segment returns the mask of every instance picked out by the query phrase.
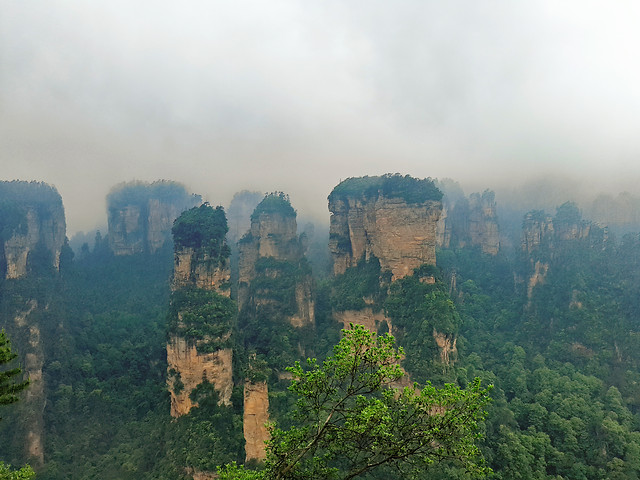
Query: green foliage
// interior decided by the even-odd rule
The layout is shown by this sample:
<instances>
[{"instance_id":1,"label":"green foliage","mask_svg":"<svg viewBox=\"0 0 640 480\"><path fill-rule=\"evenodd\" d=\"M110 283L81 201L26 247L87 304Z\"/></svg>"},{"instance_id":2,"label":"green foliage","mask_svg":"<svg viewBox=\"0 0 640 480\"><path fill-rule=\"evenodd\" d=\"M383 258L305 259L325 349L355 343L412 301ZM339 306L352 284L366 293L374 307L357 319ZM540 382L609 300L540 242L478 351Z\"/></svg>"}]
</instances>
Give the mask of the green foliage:
<instances>
[{"instance_id":1,"label":"green foliage","mask_svg":"<svg viewBox=\"0 0 640 480\"><path fill-rule=\"evenodd\" d=\"M296 212L291 205L290 200L288 195L282 192L274 192L266 195L262 201L257 205L251 216L252 221L256 220L261 214L272 214L277 213L286 217L296 217Z\"/></svg>"},{"instance_id":2,"label":"green foliage","mask_svg":"<svg viewBox=\"0 0 640 480\"><path fill-rule=\"evenodd\" d=\"M198 206L184 212L176 219L172 228L172 232L176 251L181 248L193 248L215 260L228 258L231 252L225 241L225 236L228 231L227 222L224 210L220 205L214 209L207 203Z\"/></svg>"},{"instance_id":3,"label":"green foliage","mask_svg":"<svg viewBox=\"0 0 640 480\"><path fill-rule=\"evenodd\" d=\"M202 382L191 394L192 399L198 402L198 407L192 409L190 413L175 420L168 432L167 450L171 452L172 460L177 467L211 472L215 471L218 465L239 460L244 457L244 439L242 435L242 414L231 406L218 405L218 396L213 385L208 382Z\"/></svg>"},{"instance_id":4,"label":"green foliage","mask_svg":"<svg viewBox=\"0 0 640 480\"><path fill-rule=\"evenodd\" d=\"M279 312L275 315L280 317L297 313L296 286L312 273L310 267L305 258L297 262L278 260L272 257L260 257L255 264L255 277L251 282L251 291L253 298L258 301L264 300L266 304L275 302L274 307Z\"/></svg>"},{"instance_id":5,"label":"green foliage","mask_svg":"<svg viewBox=\"0 0 640 480\"><path fill-rule=\"evenodd\" d=\"M25 234L27 231L26 214L24 207L17 206L12 200L2 200L0 203L0 239L3 243L16 233L21 234Z\"/></svg>"},{"instance_id":6,"label":"green foliage","mask_svg":"<svg viewBox=\"0 0 640 480\"><path fill-rule=\"evenodd\" d=\"M381 195L390 198L401 198L408 203L423 203L427 201L440 201L443 195L441 191L437 188L433 180L429 178L425 179L417 179L407 175L403 176L399 174L384 174L386 175L369 177L369 176L349 178L343 181L335 187L329 196L330 201L336 198L356 197L369 198L376 198Z\"/></svg>"},{"instance_id":7,"label":"green foliage","mask_svg":"<svg viewBox=\"0 0 640 480\"><path fill-rule=\"evenodd\" d=\"M53 187L43 182L30 182L13 180L15 181L0 181L0 241L4 242L15 234L27 234L27 212L29 208L34 209L42 219L50 217L52 211L57 210L63 213L62 200L57 190Z\"/></svg>"},{"instance_id":8,"label":"green foliage","mask_svg":"<svg viewBox=\"0 0 640 480\"><path fill-rule=\"evenodd\" d=\"M174 463L175 451L168 443L172 430L166 382L166 309L169 302L169 281L172 265L172 255L169 249L152 256L115 257L109 251L104 240L100 239L94 250L81 259L75 260L58 281L54 295L46 302L38 302L49 307L41 312L42 318L29 317L29 321L40 325L45 359L43 377L47 401L44 413L44 443L46 464L38 473L38 480L87 479L91 478L136 480L141 478L176 479L180 475Z\"/></svg>"},{"instance_id":9,"label":"green foliage","mask_svg":"<svg viewBox=\"0 0 640 480\"><path fill-rule=\"evenodd\" d=\"M107 205L110 210L118 210L130 205L136 205L142 207L146 207L150 199L160 200L167 203L175 203L187 208L195 204L200 203L200 197L196 195L189 195L184 185L177 182L165 180L159 180L154 182L150 183L140 181L126 182L119 184L112 188L107 197Z\"/></svg>"},{"instance_id":10,"label":"green foliage","mask_svg":"<svg viewBox=\"0 0 640 480\"><path fill-rule=\"evenodd\" d=\"M381 310L391 278L391 273L387 271L382 272L379 261L374 255L369 260L361 259L355 267L347 268L344 274L336 277L333 282L332 301L333 308L337 311L354 310L360 310L368 306L377 311Z\"/></svg>"},{"instance_id":11,"label":"green foliage","mask_svg":"<svg viewBox=\"0 0 640 480\"><path fill-rule=\"evenodd\" d=\"M341 388L321 373L340 369L334 353L327 367L320 361L294 371L302 418L288 416L294 399L283 392L282 367L304 356L324 357L340 335L332 313L340 309L384 308L393 332L406 354L401 362L413 380L441 385L446 381L468 388L442 387L451 393L473 390L475 376L495 385L486 421L477 425L484 435L476 441L496 479L640 479L640 235L631 233L616 243L612 237L593 240L593 226L589 238L550 243L531 258L507 250L494 257L469 248L438 250L437 257L442 273L426 267L392 285L374 258L315 288L316 328L296 329L283 320L295 307L294 277L308 274L307 266L266 260L259 264L255 295L262 302L259 308L242 313L236 324L231 300L187 295L182 300L189 324L179 325L175 296L168 316L171 252L137 258L113 257L104 238L98 236L95 248L66 261L60 278L43 277L37 268L39 252L35 250L29 260L31 278L1 281L0 318L10 330L13 345L28 345L27 328L17 329L12 319L34 299L40 307L27 318L28 325L39 325L45 359L43 375L47 401L44 413L45 466L38 479L185 479L184 467L212 470L222 462L221 478L275 478L275 464L288 466L310 443L331 412L312 396L314 385L335 401ZM235 379L269 382L270 416L278 422L269 462L263 471L237 465L244 457L242 433L242 387L235 387L232 407L218 406L216 390L206 381L191 393L200 407L172 422L166 388L166 323L173 331L199 338L216 338L233 328ZM402 400L409 411L421 404L420 394L438 398L431 385L422 390L396 393L391 399L385 387L376 393L352 396L342 404L355 416L347 422L341 410L332 415L343 419L318 440L288 473L297 477L347 475L356 456L348 441L356 436L370 456L383 451L383 441L403 432ZM401 469L382 466L363 474L363 478L428 478L468 480L465 470L447 462L426 462L403 463ZM0 448L4 459L17 466L28 460L17 453L23 438L13 427L16 415L32 416L26 401L3 409L7 416L0 424ZM455 363L443 369L433 337L433 329L456 338L459 353ZM10 235L24 226L21 203L0 203L0 218ZM528 279L536 259L549 263L548 273L527 298ZM575 205L560 206L553 222L574 226L580 212ZM433 276L435 284L419 281ZM168 373L176 386L181 379ZM379 195L379 185L369 195Z\"/></svg>"},{"instance_id":12,"label":"green foliage","mask_svg":"<svg viewBox=\"0 0 640 480\"><path fill-rule=\"evenodd\" d=\"M403 364L416 380L422 382L436 378L447 366L442 364L439 358L439 351L434 339L436 333L452 339L456 337L462 322L455 306L437 272L434 267L425 265L417 270L413 275L405 277L392 283L385 304L385 313L391 320L400 344L406 349L407 355Z\"/></svg>"},{"instance_id":13,"label":"green foliage","mask_svg":"<svg viewBox=\"0 0 640 480\"><path fill-rule=\"evenodd\" d=\"M167 320L168 332L194 342L201 353L210 352L229 346L229 335L237 309L235 302L229 298L216 292L195 288L184 288L173 292Z\"/></svg>"},{"instance_id":14,"label":"green foliage","mask_svg":"<svg viewBox=\"0 0 640 480\"><path fill-rule=\"evenodd\" d=\"M639 448L640 435L638 431L639 393L638 320L640 285L640 243L635 235L627 237L618 245L593 236L599 230L592 225L589 235L576 238L570 228L575 225L582 229L585 225L575 204L564 204L552 220L567 233L565 241L549 241L530 257L523 255L487 257L468 249L438 251L437 259L447 278L452 298L463 321L459 329L458 344L465 345L466 355L460 355L456 367L460 383L474 375L493 378L496 386L493 393L495 401L489 408L486 439L481 447L497 479L579 478L593 480L616 478L640 478L640 463L632 459ZM536 260L547 263L549 271L527 297L527 285ZM549 216L540 211L529 214L535 220L548 221Z\"/></svg>"},{"instance_id":15,"label":"green foliage","mask_svg":"<svg viewBox=\"0 0 640 480\"><path fill-rule=\"evenodd\" d=\"M8 405L17 402L19 398L17 394L26 388L30 384L28 380L22 381L18 381L17 377L21 374L22 370L18 367L8 368L8 364L17 357L17 354L11 350L11 344L4 330L0 330L0 406Z\"/></svg>"},{"instance_id":16,"label":"green foliage","mask_svg":"<svg viewBox=\"0 0 640 480\"><path fill-rule=\"evenodd\" d=\"M313 326L293 327L289 319L298 314L298 306L297 291L299 287L312 292L311 268L305 258L295 261L278 260L272 257L260 257L255 264L255 275L249 286L245 286L247 299L252 299L247 302L239 313L237 329L235 335L250 357L255 355L256 359L244 368L243 376L257 380L264 379L279 371L283 372L285 367L300 358L301 353L313 347L314 335ZM259 369L253 368L259 364L263 364ZM273 380L277 382L277 376L273 375Z\"/></svg>"},{"instance_id":17,"label":"green foliage","mask_svg":"<svg viewBox=\"0 0 640 480\"><path fill-rule=\"evenodd\" d=\"M273 427L264 470L254 476L232 464L220 470L223 477L279 479L348 479L363 476L373 470L388 467L403 469L405 465L421 469L443 460L459 461L470 471L480 474L485 472L475 441L477 437L478 422L483 418L483 409L488 401L487 391L476 381L464 391L450 384L439 390L428 384L420 388L415 386L397 390L391 386L404 375L398 364L403 352L395 349L392 335L377 336L360 326L353 326L343 331L344 337L334 349L334 354L319 365L315 359L308 359L308 369L304 369L299 362L289 369L294 378L289 389L299 397L293 414L296 424L286 431Z\"/></svg>"},{"instance_id":18,"label":"green foliage","mask_svg":"<svg viewBox=\"0 0 640 480\"><path fill-rule=\"evenodd\" d=\"M29 385L29 381L16 381L15 377L21 373L20 367L10 368L5 367L17 357L16 353L12 351L10 342L6 335L4 330L0 330L0 406L5 406L17 402L19 398L17 394L23 390ZM18 470L14 470L8 465L0 460L0 480L28 480L34 477L34 470L28 465Z\"/></svg>"},{"instance_id":19,"label":"green foliage","mask_svg":"<svg viewBox=\"0 0 640 480\"><path fill-rule=\"evenodd\" d=\"M27 480L31 479L35 477L35 473L32 468L28 465L18 470L14 470L8 465L0 461L0 480Z\"/></svg>"},{"instance_id":20,"label":"green foliage","mask_svg":"<svg viewBox=\"0 0 640 480\"><path fill-rule=\"evenodd\" d=\"M48 210L53 206L62 207L62 199L56 188L43 182L31 181L32 182L13 180L15 181L0 181L0 204L9 203L17 205L34 205L43 210Z\"/></svg>"},{"instance_id":21,"label":"green foliage","mask_svg":"<svg viewBox=\"0 0 640 480\"><path fill-rule=\"evenodd\" d=\"M561 224L569 225L574 224L579 224L582 220L582 215L576 203L572 202L566 202L560 206L556 210L556 214L554 218L554 223Z\"/></svg>"}]
</instances>

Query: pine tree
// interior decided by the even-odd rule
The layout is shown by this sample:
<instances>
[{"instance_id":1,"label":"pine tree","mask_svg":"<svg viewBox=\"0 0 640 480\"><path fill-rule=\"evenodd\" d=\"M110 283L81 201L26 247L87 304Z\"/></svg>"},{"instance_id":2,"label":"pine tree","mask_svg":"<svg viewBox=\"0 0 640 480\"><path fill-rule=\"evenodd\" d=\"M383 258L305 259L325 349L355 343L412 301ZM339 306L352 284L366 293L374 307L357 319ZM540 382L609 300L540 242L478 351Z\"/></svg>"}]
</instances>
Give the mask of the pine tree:
<instances>
[{"instance_id":1,"label":"pine tree","mask_svg":"<svg viewBox=\"0 0 640 480\"><path fill-rule=\"evenodd\" d=\"M10 342L3 329L0 333L0 406L11 404L19 400L17 394L29 385L29 380L19 381L14 377L21 375L22 370L18 367L10 368L6 365L17 357L16 353L12 352Z\"/></svg>"}]
</instances>

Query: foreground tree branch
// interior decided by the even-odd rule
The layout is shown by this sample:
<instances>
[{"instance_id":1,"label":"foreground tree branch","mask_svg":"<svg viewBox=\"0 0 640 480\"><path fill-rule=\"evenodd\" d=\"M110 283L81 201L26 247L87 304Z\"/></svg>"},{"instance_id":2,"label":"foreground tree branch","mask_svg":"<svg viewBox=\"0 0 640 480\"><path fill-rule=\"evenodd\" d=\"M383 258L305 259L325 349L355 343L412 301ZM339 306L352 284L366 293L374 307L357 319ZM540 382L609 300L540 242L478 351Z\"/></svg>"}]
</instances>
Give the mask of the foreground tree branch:
<instances>
[{"instance_id":1,"label":"foreground tree branch","mask_svg":"<svg viewBox=\"0 0 640 480\"><path fill-rule=\"evenodd\" d=\"M468 470L481 476L487 472L475 442L478 437L478 422L484 418L484 407L489 402L488 389L482 388L478 378L465 389L449 384L439 389L430 384L396 389L391 386L404 375L399 363L403 352L395 348L395 339L390 335L376 336L360 325L351 325L350 329L343 330L343 338L334 349L334 354L320 366L315 359L308 359L306 369L298 362L288 370L294 375L290 390L298 396L294 417L299 424L286 431L272 427L264 471L255 472L233 465L227 465L219 471L222 479L258 478L272 480L329 479L352 479L385 465L398 466L409 463L424 467L443 460L453 460Z\"/></svg>"}]
</instances>

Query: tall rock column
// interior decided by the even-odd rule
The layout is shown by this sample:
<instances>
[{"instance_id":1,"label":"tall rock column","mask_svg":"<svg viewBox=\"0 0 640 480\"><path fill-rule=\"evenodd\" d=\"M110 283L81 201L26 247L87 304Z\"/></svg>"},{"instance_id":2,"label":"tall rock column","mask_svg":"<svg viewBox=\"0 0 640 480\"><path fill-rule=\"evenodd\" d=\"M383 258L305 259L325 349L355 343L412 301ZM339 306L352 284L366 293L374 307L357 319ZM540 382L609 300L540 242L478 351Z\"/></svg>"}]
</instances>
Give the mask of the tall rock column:
<instances>
[{"instance_id":1,"label":"tall rock column","mask_svg":"<svg viewBox=\"0 0 640 480\"><path fill-rule=\"evenodd\" d=\"M268 195L259 203L251 216L251 229L239 242L239 277L238 298L240 310L239 321L244 334L245 347L252 355L249 361L249 373L245 381L244 392L244 428L246 460L263 460L265 456L265 443L270 437L265 425L269 418L268 379L284 375L284 369L298 359L304 351L302 334L314 325L313 285L310 268L305 258L303 245L297 234L296 212L292 207L287 195L279 192Z\"/></svg>"},{"instance_id":2,"label":"tall rock column","mask_svg":"<svg viewBox=\"0 0 640 480\"><path fill-rule=\"evenodd\" d=\"M191 398L192 391L203 382L213 383L220 404L229 405L233 386L232 370L231 327L236 314L236 305L229 297L229 249L225 241L227 226L224 211L221 207L213 208L207 203L184 212L176 221L172 230L174 241L175 260L172 287L173 291L169 316L169 338L167 346L168 376L168 385L171 397L171 415L177 417L188 413L196 404Z\"/></svg>"},{"instance_id":3,"label":"tall rock column","mask_svg":"<svg viewBox=\"0 0 640 480\"><path fill-rule=\"evenodd\" d=\"M284 316L289 323L296 327L309 326L314 324L314 308L312 296L312 281L310 268L305 258L303 245L297 234L296 212L292 207L287 196L281 193L274 193L266 196L258 205L251 217L251 229L239 242L239 282L238 301L240 310L251 309L255 310L270 305L278 308L280 316Z\"/></svg>"},{"instance_id":4,"label":"tall rock column","mask_svg":"<svg viewBox=\"0 0 640 480\"><path fill-rule=\"evenodd\" d=\"M40 333L48 326L44 320L53 294L48 291L50 286L56 282L66 241L66 228L64 208L61 197L55 188L42 182L2 181L0 185L0 274L3 278L0 282L0 309L4 312L0 319L0 329L6 329L15 349L19 353L25 376L31 379L31 383L18 407L22 412L12 433L13 439L0 438L0 449L5 448L5 439L23 445L25 458L34 466L41 466L44 462L43 434L44 428L44 410L46 403L46 393L43 371L46 360L47 342L53 343L58 339ZM41 282L32 284L44 287L36 295L27 283L17 282L24 278ZM1 290L10 285L12 294L7 295Z\"/></svg>"}]
</instances>

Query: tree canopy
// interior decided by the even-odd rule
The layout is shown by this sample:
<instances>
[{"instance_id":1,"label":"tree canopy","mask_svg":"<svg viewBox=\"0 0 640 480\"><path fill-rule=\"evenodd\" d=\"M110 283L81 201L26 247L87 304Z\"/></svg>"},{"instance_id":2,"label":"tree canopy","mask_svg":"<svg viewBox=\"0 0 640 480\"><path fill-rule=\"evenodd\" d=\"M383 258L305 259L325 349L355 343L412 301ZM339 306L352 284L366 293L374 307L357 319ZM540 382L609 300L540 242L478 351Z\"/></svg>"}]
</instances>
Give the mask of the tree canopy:
<instances>
[{"instance_id":1,"label":"tree canopy","mask_svg":"<svg viewBox=\"0 0 640 480\"><path fill-rule=\"evenodd\" d=\"M278 213L286 217L296 217L296 211L292 206L288 195L282 192L273 192L268 194L267 194L257 206L251 216L252 221L253 220L257 219L260 215Z\"/></svg>"},{"instance_id":2,"label":"tree canopy","mask_svg":"<svg viewBox=\"0 0 640 480\"><path fill-rule=\"evenodd\" d=\"M488 390L481 387L478 379L464 389L448 384L439 389L427 384L421 387L416 384L399 389L394 387L404 374L398 363L404 351L395 348L395 339L389 334L378 336L359 325L343 330L343 338L334 349L334 353L320 365L315 359L308 359L306 369L298 362L288 370L294 378L289 389L299 398L292 416L298 423L285 431L272 425L264 471L253 472L231 464L219 470L222 479L240 478L277 479L349 479L358 477L376 469L389 468L402 469L421 468L442 461L456 461L469 471L481 474L486 472L478 449L474 442L478 436L478 422L483 419L485 406L489 401Z\"/></svg>"},{"instance_id":3,"label":"tree canopy","mask_svg":"<svg viewBox=\"0 0 640 480\"><path fill-rule=\"evenodd\" d=\"M225 236L228 231L227 220L223 207L219 206L214 208L206 202L198 207L194 207L182 213L175 221L172 230L174 240L174 244L176 249L188 247L196 249L201 249L211 257L215 259L219 257L225 259L229 257L230 253L229 247L225 244Z\"/></svg>"},{"instance_id":4,"label":"tree canopy","mask_svg":"<svg viewBox=\"0 0 640 480\"><path fill-rule=\"evenodd\" d=\"M376 198L381 195L392 198L402 198L408 203L423 203L430 200L439 201L442 199L443 195L431 178L423 179L419 179L406 175L397 174L387 174L380 176L369 176L348 178L336 186L328 197L330 201L336 197L355 197Z\"/></svg>"}]
</instances>

